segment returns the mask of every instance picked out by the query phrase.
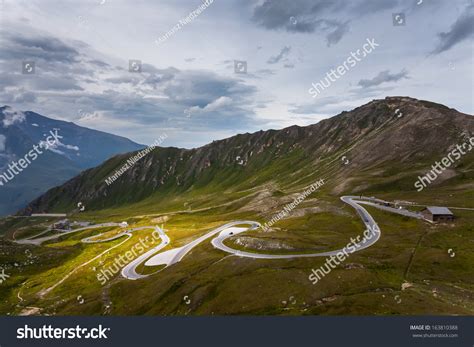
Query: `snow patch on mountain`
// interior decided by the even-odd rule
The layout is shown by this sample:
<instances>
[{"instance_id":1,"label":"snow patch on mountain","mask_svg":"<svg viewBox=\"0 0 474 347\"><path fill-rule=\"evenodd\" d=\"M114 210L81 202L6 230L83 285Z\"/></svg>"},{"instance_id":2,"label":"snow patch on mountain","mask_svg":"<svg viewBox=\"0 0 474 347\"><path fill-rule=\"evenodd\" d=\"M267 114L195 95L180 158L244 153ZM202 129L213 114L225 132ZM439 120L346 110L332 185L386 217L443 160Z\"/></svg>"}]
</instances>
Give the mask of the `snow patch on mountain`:
<instances>
[{"instance_id":1,"label":"snow patch on mountain","mask_svg":"<svg viewBox=\"0 0 474 347\"><path fill-rule=\"evenodd\" d=\"M3 125L4 128L8 128L10 126L15 124L16 123L20 123L24 122L26 118L25 114L21 111L15 110L8 106L4 108L3 113L4 117L2 121Z\"/></svg>"}]
</instances>

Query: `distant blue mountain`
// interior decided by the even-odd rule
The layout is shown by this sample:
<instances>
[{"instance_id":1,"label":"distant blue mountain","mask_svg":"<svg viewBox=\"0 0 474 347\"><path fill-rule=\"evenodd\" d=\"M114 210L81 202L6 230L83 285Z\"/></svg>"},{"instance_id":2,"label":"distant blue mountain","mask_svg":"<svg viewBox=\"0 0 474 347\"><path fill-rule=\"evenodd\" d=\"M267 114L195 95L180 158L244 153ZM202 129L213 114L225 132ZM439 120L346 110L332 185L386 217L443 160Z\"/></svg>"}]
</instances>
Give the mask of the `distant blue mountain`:
<instances>
[{"instance_id":1,"label":"distant blue mountain","mask_svg":"<svg viewBox=\"0 0 474 347\"><path fill-rule=\"evenodd\" d=\"M55 120L30 111L22 112L8 106L0 107L0 215L6 215L17 211L25 206L29 202L49 189L63 183L84 170L98 165L107 159L115 155L138 150L145 147L126 138L82 127L70 122ZM12 171L8 165L26 157L30 160L30 164L20 172L16 169L17 174L6 182L2 175L8 178L12 177ZM38 154L35 160L27 154L34 149L34 145L42 144L45 148L48 135L50 142L54 144L46 150L40 146L38 150L43 154ZM55 140L53 135L58 135Z\"/></svg>"}]
</instances>

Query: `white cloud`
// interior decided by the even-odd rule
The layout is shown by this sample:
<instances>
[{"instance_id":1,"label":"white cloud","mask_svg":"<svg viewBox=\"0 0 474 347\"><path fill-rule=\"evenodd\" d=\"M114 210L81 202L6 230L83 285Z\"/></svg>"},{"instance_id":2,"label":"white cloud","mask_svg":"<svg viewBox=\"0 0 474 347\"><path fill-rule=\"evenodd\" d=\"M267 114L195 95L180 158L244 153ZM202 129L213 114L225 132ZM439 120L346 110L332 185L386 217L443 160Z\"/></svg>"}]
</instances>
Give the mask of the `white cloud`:
<instances>
[{"instance_id":1,"label":"white cloud","mask_svg":"<svg viewBox=\"0 0 474 347\"><path fill-rule=\"evenodd\" d=\"M208 104L204 107L194 106L189 108L184 111L184 113L192 115L195 114L202 114L208 112L214 112L226 106L228 106L232 104L232 99L226 96L222 96Z\"/></svg>"},{"instance_id":2,"label":"white cloud","mask_svg":"<svg viewBox=\"0 0 474 347\"><path fill-rule=\"evenodd\" d=\"M39 144L40 147L43 147L52 152L58 154L66 156L65 152L61 150L58 149L61 148L61 147L67 149L78 152L81 149L77 146L73 145L68 145L63 143L58 139L56 139L53 143L49 143L45 141L40 141Z\"/></svg>"},{"instance_id":3,"label":"white cloud","mask_svg":"<svg viewBox=\"0 0 474 347\"><path fill-rule=\"evenodd\" d=\"M3 110L4 119L3 120L3 127L6 128L17 123L21 123L25 121L25 115L23 112L15 110L10 107L8 107Z\"/></svg>"}]
</instances>

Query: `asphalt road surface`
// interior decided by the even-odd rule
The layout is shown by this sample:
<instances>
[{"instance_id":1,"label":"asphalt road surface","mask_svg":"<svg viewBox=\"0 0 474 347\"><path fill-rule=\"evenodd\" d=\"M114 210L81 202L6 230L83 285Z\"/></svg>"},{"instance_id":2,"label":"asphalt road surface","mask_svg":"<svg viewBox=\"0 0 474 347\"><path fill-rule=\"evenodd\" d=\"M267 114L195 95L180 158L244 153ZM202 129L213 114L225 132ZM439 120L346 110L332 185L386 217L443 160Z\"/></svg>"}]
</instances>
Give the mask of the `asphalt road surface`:
<instances>
[{"instance_id":1,"label":"asphalt road surface","mask_svg":"<svg viewBox=\"0 0 474 347\"><path fill-rule=\"evenodd\" d=\"M371 202L376 199L354 196L342 196L340 199L355 209L359 215L367 229L366 238L360 235L361 242L353 243L352 251L346 248L324 252L297 254L264 254L237 250L225 245L224 241L228 238L247 231L257 229L261 227L259 222L244 220L232 221L213 230L181 247L158 253L162 249L171 243L165 231L157 226L146 226L127 230L107 239L101 240L95 239L101 234L83 239L83 243L94 243L111 241L126 235L128 240L132 235L130 234L134 231L153 228L158 233L161 239L161 243L139 256L124 267L121 272L122 276L133 281L150 276L137 273L136 269L145 261L145 266L153 266L164 265L168 267L179 262L195 247L209 238L218 235L210 242L215 248L236 256L260 259L285 259L307 257L333 256L341 252L350 253L356 252L371 246L380 238L381 232L379 227L373 218L361 204L366 204L392 212L406 215L410 217L420 218L417 214L404 210L390 208ZM17 243L38 245L45 241L50 240L73 233L84 230L112 226L121 226L117 223L104 223L37 239L27 239L16 241ZM71 273L97 259L97 256L72 271ZM61 283L71 274L68 275L52 287L45 290L48 292ZM119 245L117 245L103 252L104 253Z\"/></svg>"},{"instance_id":2,"label":"asphalt road surface","mask_svg":"<svg viewBox=\"0 0 474 347\"><path fill-rule=\"evenodd\" d=\"M32 239L47 231L53 230L51 227L43 232L39 234L32 236L32 237L20 240L14 241L19 244L41 245L43 242L55 239L65 235L67 235L81 231L106 227L111 227L120 226L120 223L104 223L85 227L76 229L69 231L61 232L57 234L45 237Z\"/></svg>"},{"instance_id":3,"label":"asphalt road surface","mask_svg":"<svg viewBox=\"0 0 474 347\"><path fill-rule=\"evenodd\" d=\"M358 197L352 196L344 196L340 199L354 208L358 213L369 231L368 238L361 237L361 242L355 243L352 252L348 249L342 249L324 252L301 254L284 254L280 255L276 254L265 254L236 250L225 245L224 241L228 238L242 232L247 231L247 229L240 228L228 229L224 230L215 238L211 242L214 247L221 250L241 257L245 257L263 259L285 259L307 257L332 256L344 251L349 254L367 248L374 244L380 238L380 229L372 217L363 207L358 204L359 201L354 201Z\"/></svg>"},{"instance_id":4,"label":"asphalt road surface","mask_svg":"<svg viewBox=\"0 0 474 347\"><path fill-rule=\"evenodd\" d=\"M147 277L147 275L142 275L137 273L136 268L152 255L158 252L163 248L167 246L170 242L169 238L163 230L156 225L155 231L159 233L161 239L161 243L155 247L144 253L132 261L123 268L122 267L121 275L125 278L132 280L136 280L142 278ZM149 227L143 227L146 228L151 228Z\"/></svg>"}]
</instances>

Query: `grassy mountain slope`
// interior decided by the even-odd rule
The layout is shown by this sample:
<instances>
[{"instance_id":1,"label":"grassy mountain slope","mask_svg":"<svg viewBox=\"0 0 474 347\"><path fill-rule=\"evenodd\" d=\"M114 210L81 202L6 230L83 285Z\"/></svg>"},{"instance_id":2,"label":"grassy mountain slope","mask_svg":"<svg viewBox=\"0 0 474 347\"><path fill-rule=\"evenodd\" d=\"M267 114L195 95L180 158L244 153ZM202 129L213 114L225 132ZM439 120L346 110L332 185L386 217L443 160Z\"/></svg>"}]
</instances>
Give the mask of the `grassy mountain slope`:
<instances>
[{"instance_id":1,"label":"grassy mountain slope","mask_svg":"<svg viewBox=\"0 0 474 347\"><path fill-rule=\"evenodd\" d=\"M30 204L24 212L45 211L68 211L80 200L92 210L124 206L145 200L159 202L163 205L172 204L175 199L186 201L190 197L207 196L217 202L226 198L224 194L234 194L260 186L268 188L273 192L279 189L290 190L298 189L320 178L332 178L325 190L334 195L353 187L355 191L382 184L412 191L417 175L427 170L434 161L442 158L454 144L461 143L474 133L474 122L472 117L435 103L400 97L394 97L376 101L307 127L294 126L280 130L261 131L253 134L242 134L195 149L157 148L137 163L109 187L104 180L121 167L134 153L119 155L92 169L86 171L62 186L53 189ZM472 177L472 165L462 168L463 174ZM455 168L452 179L462 174ZM403 117L395 115L396 108L402 111ZM346 166L341 160L344 156L350 161ZM369 182L364 178L368 175L375 175ZM377 176L382 178L379 184Z\"/></svg>"}]
</instances>

